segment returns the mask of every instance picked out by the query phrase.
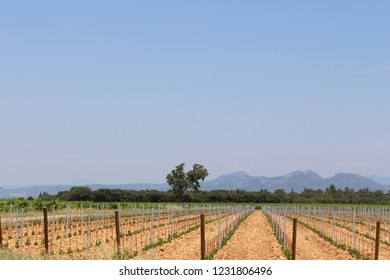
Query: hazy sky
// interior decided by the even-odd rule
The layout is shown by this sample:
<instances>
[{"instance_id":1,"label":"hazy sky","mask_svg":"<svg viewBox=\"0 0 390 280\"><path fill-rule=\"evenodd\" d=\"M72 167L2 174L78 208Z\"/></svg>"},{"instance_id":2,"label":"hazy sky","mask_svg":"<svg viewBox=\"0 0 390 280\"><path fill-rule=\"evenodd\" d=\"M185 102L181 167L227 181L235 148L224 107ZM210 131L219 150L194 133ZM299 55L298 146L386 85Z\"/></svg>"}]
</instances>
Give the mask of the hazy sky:
<instances>
[{"instance_id":1,"label":"hazy sky","mask_svg":"<svg viewBox=\"0 0 390 280\"><path fill-rule=\"evenodd\" d=\"M310 169L325 177L331 176L338 172L390 175L390 1L126 1L0 1L0 186L15 185L68 183L78 179L101 183L165 182L165 174L184 161L189 169L193 163L203 164L209 171L211 179L226 173L243 170L252 175L276 176L302 169Z\"/></svg>"}]
</instances>

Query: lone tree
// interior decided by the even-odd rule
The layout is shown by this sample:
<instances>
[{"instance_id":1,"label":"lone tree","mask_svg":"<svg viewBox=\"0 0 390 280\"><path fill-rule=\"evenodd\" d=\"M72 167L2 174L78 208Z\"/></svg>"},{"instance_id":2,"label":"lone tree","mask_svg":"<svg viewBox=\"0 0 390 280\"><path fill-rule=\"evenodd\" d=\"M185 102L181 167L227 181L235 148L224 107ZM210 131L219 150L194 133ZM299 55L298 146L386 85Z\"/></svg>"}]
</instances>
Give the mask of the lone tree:
<instances>
[{"instance_id":1,"label":"lone tree","mask_svg":"<svg viewBox=\"0 0 390 280\"><path fill-rule=\"evenodd\" d=\"M179 198L181 203L183 202L184 195L187 190L191 189L195 191L198 191L200 187L199 182L200 180L204 181L205 178L209 175L207 170L203 166L198 164L194 164L192 169L185 174L184 169L185 164L183 163L174 167L176 168L170 172L166 177L167 182L171 187L175 195Z\"/></svg>"}]
</instances>

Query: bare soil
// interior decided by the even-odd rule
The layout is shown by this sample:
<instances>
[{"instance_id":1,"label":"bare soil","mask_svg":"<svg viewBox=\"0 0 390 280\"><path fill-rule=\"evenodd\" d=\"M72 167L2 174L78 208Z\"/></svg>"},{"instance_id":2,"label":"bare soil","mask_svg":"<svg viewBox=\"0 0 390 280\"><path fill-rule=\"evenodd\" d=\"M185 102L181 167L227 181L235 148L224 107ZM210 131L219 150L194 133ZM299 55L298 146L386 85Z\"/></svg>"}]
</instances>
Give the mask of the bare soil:
<instances>
[{"instance_id":1,"label":"bare soil","mask_svg":"<svg viewBox=\"0 0 390 280\"><path fill-rule=\"evenodd\" d=\"M302 225L298 223L297 225L296 258L298 260L351 260L355 259L348 252L338 248L322 238L317 234L311 230ZM287 219L287 234L290 238L292 236L292 232L293 224L292 220Z\"/></svg>"},{"instance_id":2,"label":"bare soil","mask_svg":"<svg viewBox=\"0 0 390 280\"><path fill-rule=\"evenodd\" d=\"M140 254L133 259L142 260L200 260L200 227L198 229L174 239L170 242L154 248ZM206 240L216 235L218 231L218 221L214 221L206 224L205 227L205 232ZM223 224L226 218L221 219Z\"/></svg>"},{"instance_id":3,"label":"bare soil","mask_svg":"<svg viewBox=\"0 0 390 280\"><path fill-rule=\"evenodd\" d=\"M286 259L280 245L277 241L272 229L265 215L260 211L255 211L241 224L232 237L227 243L227 245L221 248L213 258L217 260L282 260Z\"/></svg>"}]
</instances>

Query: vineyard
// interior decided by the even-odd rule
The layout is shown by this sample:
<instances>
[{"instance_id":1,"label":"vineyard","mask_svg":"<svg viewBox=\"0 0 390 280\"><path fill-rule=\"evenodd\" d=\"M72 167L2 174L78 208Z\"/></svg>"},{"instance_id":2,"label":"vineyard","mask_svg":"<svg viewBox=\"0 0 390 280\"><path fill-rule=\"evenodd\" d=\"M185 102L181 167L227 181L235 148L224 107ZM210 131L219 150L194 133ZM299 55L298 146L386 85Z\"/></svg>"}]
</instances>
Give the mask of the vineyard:
<instances>
[{"instance_id":1,"label":"vineyard","mask_svg":"<svg viewBox=\"0 0 390 280\"><path fill-rule=\"evenodd\" d=\"M307 230L309 230L336 248L346 251L354 259L390 259L390 210L387 208L363 208L341 207L320 207L298 206L265 206L263 210L274 230L277 238L288 255L292 255L293 247L292 233L293 231L293 218Z\"/></svg>"},{"instance_id":2,"label":"vineyard","mask_svg":"<svg viewBox=\"0 0 390 280\"><path fill-rule=\"evenodd\" d=\"M59 211L53 206L38 212L9 207L8 211L0 213L0 243L3 252L16 253L24 259L191 259L373 259L390 260L390 210L384 207L378 208L369 207L289 206L273 205L263 206L261 211L247 205L190 205L168 204L141 205L131 204L122 205L118 203L114 210L106 204L98 204L93 207L72 207L68 205Z\"/></svg>"},{"instance_id":3,"label":"vineyard","mask_svg":"<svg viewBox=\"0 0 390 280\"><path fill-rule=\"evenodd\" d=\"M223 241L229 233L235 229L244 218L255 209L249 206L214 206L210 205L181 207L177 205L156 205L156 208L136 207L122 208L119 203L116 212L103 204L94 208L90 207L86 208L81 207L76 209L68 207L58 212L53 206L51 210L45 208L44 213L36 212L24 213L24 209L12 209L12 205L7 213L1 213L0 234L1 248L22 253L28 258L36 259L40 258L67 259L131 259L143 254L150 249L162 245L198 229L201 224L200 218L203 214L206 228L218 224L218 231L212 235L208 235L205 248L208 255L212 254L221 247ZM114 213L117 212L117 220Z\"/></svg>"}]
</instances>

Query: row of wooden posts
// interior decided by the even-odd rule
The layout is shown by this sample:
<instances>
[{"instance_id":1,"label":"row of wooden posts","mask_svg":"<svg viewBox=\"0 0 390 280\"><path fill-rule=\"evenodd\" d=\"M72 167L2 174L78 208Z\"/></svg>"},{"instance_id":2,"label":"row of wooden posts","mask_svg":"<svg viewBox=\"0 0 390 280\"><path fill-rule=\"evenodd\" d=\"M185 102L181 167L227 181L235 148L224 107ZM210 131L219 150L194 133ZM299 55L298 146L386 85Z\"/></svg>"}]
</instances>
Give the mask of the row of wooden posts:
<instances>
[{"instance_id":1,"label":"row of wooden posts","mask_svg":"<svg viewBox=\"0 0 390 280\"><path fill-rule=\"evenodd\" d=\"M206 246L205 239L205 219L204 214L201 214L200 217L201 241L200 259L203 260L205 259ZM292 250L291 254L292 260L296 260L296 250L297 228L297 218L294 218L293 221L292 245ZM379 254L380 232L380 221L377 221L376 226L375 252L374 260L378 260ZM119 215L118 210L115 210L116 235L117 239L117 251L119 255L120 253L120 236L119 219Z\"/></svg>"},{"instance_id":2,"label":"row of wooden posts","mask_svg":"<svg viewBox=\"0 0 390 280\"><path fill-rule=\"evenodd\" d=\"M201 246L200 259L203 260L205 259L206 246L205 239L205 219L204 214L201 214L200 217L201 241ZM49 252L48 224L48 218L47 207L43 207L44 225L44 238L45 248L46 252ZM116 238L117 248L119 256L121 251L120 222L119 211L115 209ZM296 260L296 249L297 227L297 220L295 217L293 220L292 247L292 260ZM378 261L379 253L380 231L380 221L377 221L376 226L375 252L374 259ZM0 248L2 248L2 231L1 216L0 219Z\"/></svg>"}]
</instances>

